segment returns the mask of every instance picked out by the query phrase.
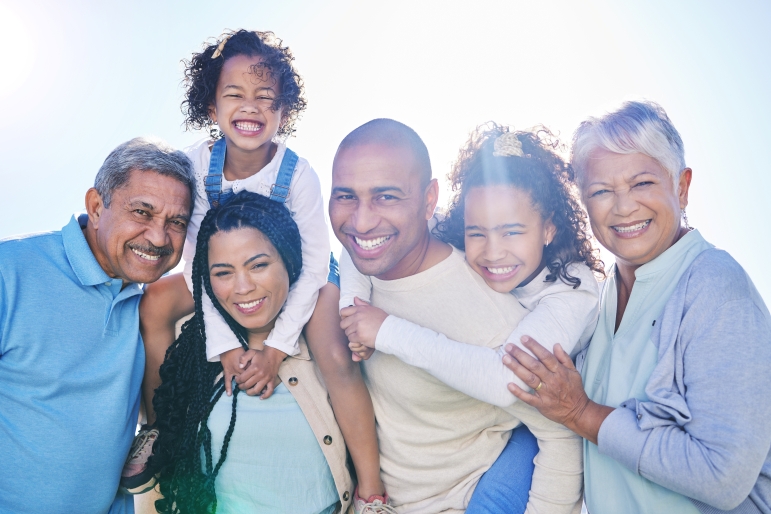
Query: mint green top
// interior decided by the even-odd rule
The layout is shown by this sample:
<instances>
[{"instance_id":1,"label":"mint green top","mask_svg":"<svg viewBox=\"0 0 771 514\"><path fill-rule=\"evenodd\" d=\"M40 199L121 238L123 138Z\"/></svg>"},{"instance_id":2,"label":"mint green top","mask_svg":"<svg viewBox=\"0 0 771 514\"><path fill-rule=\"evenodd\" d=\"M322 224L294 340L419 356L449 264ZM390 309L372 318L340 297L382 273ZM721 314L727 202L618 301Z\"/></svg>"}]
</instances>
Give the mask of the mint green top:
<instances>
[{"instance_id":1,"label":"mint green top","mask_svg":"<svg viewBox=\"0 0 771 514\"><path fill-rule=\"evenodd\" d=\"M658 360L658 347L650 340L654 321L660 317L681 276L700 252L713 247L694 229L659 256L635 270L636 279L618 331L614 333L617 304L617 285L615 273L609 277L603 287L598 325L591 341L582 370L584 386L589 398L597 403L617 408L628 399L648 400L645 389L652 371ZM636 474L616 460L599 452L598 446L584 440L585 493L587 506L591 514L641 513L664 514L698 514L698 510L688 498L654 483Z\"/></svg>"}]
</instances>

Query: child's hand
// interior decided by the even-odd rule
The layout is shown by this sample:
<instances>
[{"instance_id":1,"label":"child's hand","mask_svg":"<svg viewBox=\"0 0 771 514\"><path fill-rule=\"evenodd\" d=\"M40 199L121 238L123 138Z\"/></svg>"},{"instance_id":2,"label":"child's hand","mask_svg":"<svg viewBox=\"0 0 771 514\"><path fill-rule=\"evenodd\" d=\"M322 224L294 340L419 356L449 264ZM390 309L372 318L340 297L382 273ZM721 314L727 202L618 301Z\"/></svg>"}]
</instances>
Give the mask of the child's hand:
<instances>
[{"instance_id":1,"label":"child's hand","mask_svg":"<svg viewBox=\"0 0 771 514\"><path fill-rule=\"evenodd\" d=\"M261 399L266 399L270 397L279 381L277 378L278 370L280 366L287 354L281 351L266 345L263 350L250 350L243 355L241 361L244 367L240 374L236 377L236 381L240 388L250 395L260 395Z\"/></svg>"},{"instance_id":2,"label":"child's hand","mask_svg":"<svg viewBox=\"0 0 771 514\"><path fill-rule=\"evenodd\" d=\"M374 350L377 333L388 315L385 311L370 305L357 297L354 301L354 306L347 307L341 310L341 326L349 340L349 348L354 352L353 361L365 360L371 356Z\"/></svg>"},{"instance_id":3,"label":"child's hand","mask_svg":"<svg viewBox=\"0 0 771 514\"><path fill-rule=\"evenodd\" d=\"M239 366L240 359L246 352L240 347L225 352L220 355L220 360L223 367L224 375L224 383L227 395L232 396L232 381L233 377L238 376L242 371L242 367Z\"/></svg>"}]
</instances>

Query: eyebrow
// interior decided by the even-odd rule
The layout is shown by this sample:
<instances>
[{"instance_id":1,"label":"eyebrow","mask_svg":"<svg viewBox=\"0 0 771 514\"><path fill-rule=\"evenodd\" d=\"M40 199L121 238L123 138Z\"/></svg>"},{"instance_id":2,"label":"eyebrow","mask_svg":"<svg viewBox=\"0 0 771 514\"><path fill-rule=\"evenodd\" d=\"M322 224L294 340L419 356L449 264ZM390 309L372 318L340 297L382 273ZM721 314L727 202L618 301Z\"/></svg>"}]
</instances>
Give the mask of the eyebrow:
<instances>
[{"instance_id":1,"label":"eyebrow","mask_svg":"<svg viewBox=\"0 0 771 514\"><path fill-rule=\"evenodd\" d=\"M505 224L496 226L489 229L475 225L467 225L464 230L491 230L491 231L504 229L519 228L526 228L526 225L519 223L514 223L510 224Z\"/></svg>"},{"instance_id":2,"label":"eyebrow","mask_svg":"<svg viewBox=\"0 0 771 514\"><path fill-rule=\"evenodd\" d=\"M129 208L134 209L132 208L140 207L151 212L156 212L155 207L151 204L142 200L136 200L128 202ZM171 219L178 219L183 220L187 223L190 219L190 213L186 214L175 214L169 217Z\"/></svg>"},{"instance_id":3,"label":"eyebrow","mask_svg":"<svg viewBox=\"0 0 771 514\"><path fill-rule=\"evenodd\" d=\"M647 175L652 175L657 176L654 172L646 170L638 172L631 177L630 176L630 180L634 180L639 177L639 176L649 174ZM610 183L602 181L595 181L597 182L592 182L587 185L587 187L590 187L598 185L607 186L611 185Z\"/></svg>"},{"instance_id":4,"label":"eyebrow","mask_svg":"<svg viewBox=\"0 0 771 514\"><path fill-rule=\"evenodd\" d=\"M404 191L400 188L396 186L382 186L380 187L376 187L371 189L372 194L373 193L381 193L388 192L392 191L397 192L404 194Z\"/></svg>"},{"instance_id":5,"label":"eyebrow","mask_svg":"<svg viewBox=\"0 0 771 514\"><path fill-rule=\"evenodd\" d=\"M253 261L259 258L264 257L269 257L269 255L264 253L260 253L250 258L246 261L245 260L244 265L247 265Z\"/></svg>"}]
</instances>

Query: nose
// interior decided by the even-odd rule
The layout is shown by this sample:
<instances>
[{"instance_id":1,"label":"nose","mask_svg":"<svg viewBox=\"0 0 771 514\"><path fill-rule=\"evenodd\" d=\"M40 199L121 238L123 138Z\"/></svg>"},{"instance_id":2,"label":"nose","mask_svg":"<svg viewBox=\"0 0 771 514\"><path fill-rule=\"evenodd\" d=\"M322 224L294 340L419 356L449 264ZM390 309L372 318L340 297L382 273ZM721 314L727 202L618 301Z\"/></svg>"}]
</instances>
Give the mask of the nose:
<instances>
[{"instance_id":1,"label":"nose","mask_svg":"<svg viewBox=\"0 0 771 514\"><path fill-rule=\"evenodd\" d=\"M633 196L631 189L628 189L623 192L617 192L615 195L615 200L613 208L613 213L622 218L628 217L634 213L639 206Z\"/></svg>"},{"instance_id":2,"label":"nose","mask_svg":"<svg viewBox=\"0 0 771 514\"><path fill-rule=\"evenodd\" d=\"M491 262L494 262L501 259L505 256L505 251L503 247L500 243L499 238L493 235L489 235L485 239L485 244L483 250L483 258Z\"/></svg>"},{"instance_id":3,"label":"nose","mask_svg":"<svg viewBox=\"0 0 771 514\"><path fill-rule=\"evenodd\" d=\"M148 224L144 234L144 237L152 244L157 247L163 247L169 245L171 242L168 232L168 228L164 220L160 217L156 217L153 222Z\"/></svg>"},{"instance_id":4,"label":"nose","mask_svg":"<svg viewBox=\"0 0 771 514\"><path fill-rule=\"evenodd\" d=\"M260 112L259 104L254 100L246 98L248 99L244 99L241 105L241 112L248 114L252 114Z\"/></svg>"},{"instance_id":5,"label":"nose","mask_svg":"<svg viewBox=\"0 0 771 514\"><path fill-rule=\"evenodd\" d=\"M378 226L381 218L368 202L359 202L351 217L351 221L352 227L357 233L362 234L366 233Z\"/></svg>"},{"instance_id":6,"label":"nose","mask_svg":"<svg viewBox=\"0 0 771 514\"><path fill-rule=\"evenodd\" d=\"M246 295L252 292L255 288L254 284L249 273L244 271L240 271L235 273L235 282L234 293L241 295Z\"/></svg>"}]
</instances>

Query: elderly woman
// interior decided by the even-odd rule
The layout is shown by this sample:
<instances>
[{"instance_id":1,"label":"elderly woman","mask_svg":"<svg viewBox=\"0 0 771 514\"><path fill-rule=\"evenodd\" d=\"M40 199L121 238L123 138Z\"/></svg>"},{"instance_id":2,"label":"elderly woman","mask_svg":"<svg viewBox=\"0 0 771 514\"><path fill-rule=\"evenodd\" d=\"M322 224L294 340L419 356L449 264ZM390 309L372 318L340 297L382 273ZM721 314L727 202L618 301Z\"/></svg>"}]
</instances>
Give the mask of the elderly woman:
<instances>
[{"instance_id":1,"label":"elderly woman","mask_svg":"<svg viewBox=\"0 0 771 514\"><path fill-rule=\"evenodd\" d=\"M347 469L345 445L322 384L304 341L300 340L301 354L285 359L278 371L279 383L270 399L242 394L224 395L222 363L206 361L202 295L207 294L249 353L261 349L302 267L300 231L283 204L244 190L220 206L209 211L201 224L193 267L195 314L183 327L179 339L170 347L161 370L162 383L154 397L159 433L149 465L159 472L160 498L155 505L159 512L182 514L204 512L234 513L254 512L328 514L347 510L353 492L352 481Z\"/></svg>"},{"instance_id":2,"label":"elderly woman","mask_svg":"<svg viewBox=\"0 0 771 514\"><path fill-rule=\"evenodd\" d=\"M559 344L554 346L554 356L532 339L522 338L537 359L510 345L503 360L533 391L527 392L510 383L512 394L584 437L585 499L590 513L771 513L771 316L747 274L729 254L715 248L688 226L685 211L693 171L685 166L682 139L661 107L652 103L629 102L616 112L583 122L574 136L572 156L580 191L596 238L615 256L616 264L601 293L601 316L587 352L577 360L581 376Z\"/></svg>"}]
</instances>

